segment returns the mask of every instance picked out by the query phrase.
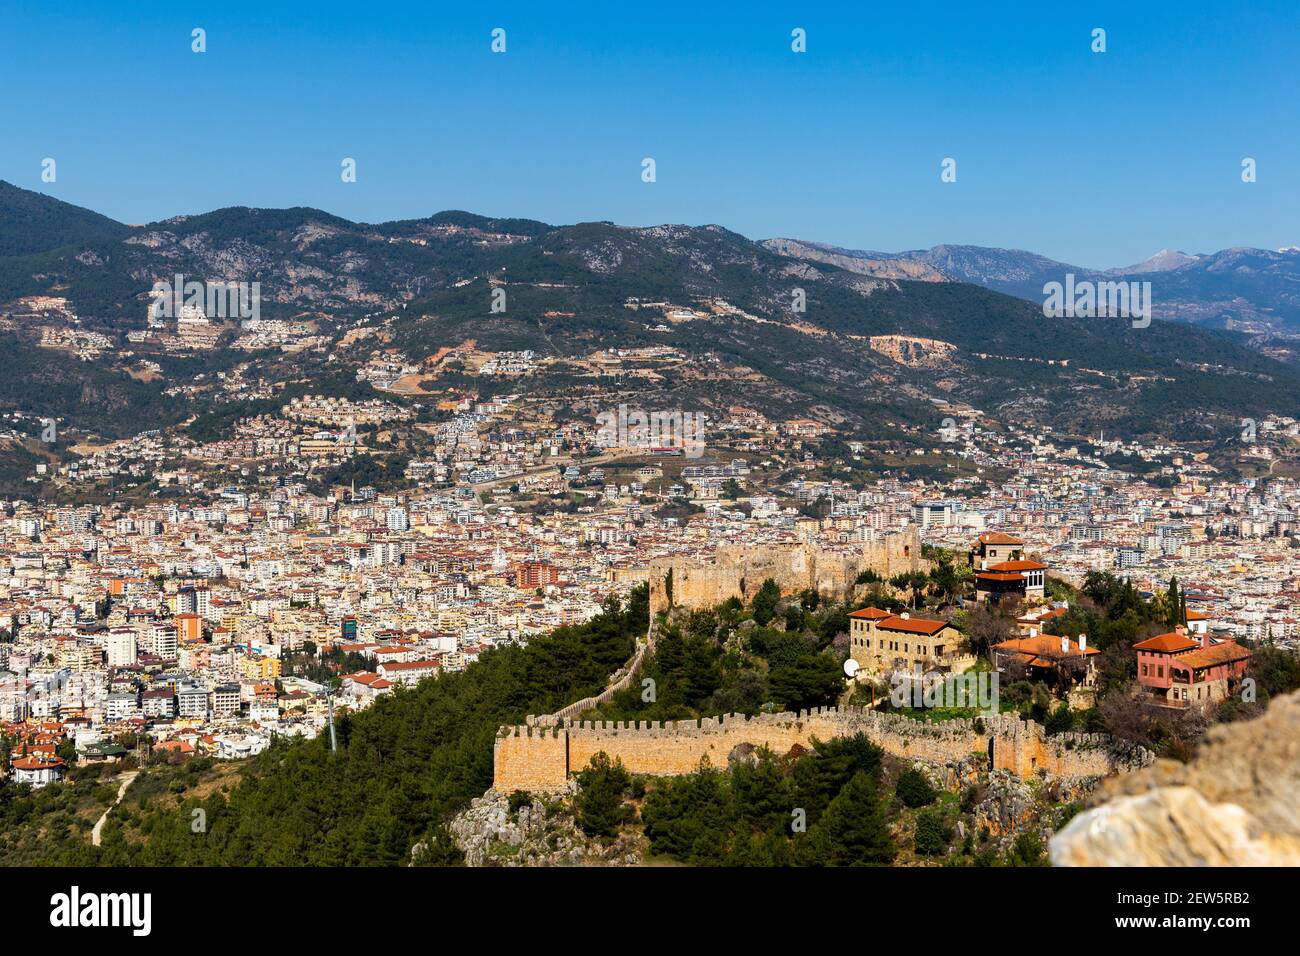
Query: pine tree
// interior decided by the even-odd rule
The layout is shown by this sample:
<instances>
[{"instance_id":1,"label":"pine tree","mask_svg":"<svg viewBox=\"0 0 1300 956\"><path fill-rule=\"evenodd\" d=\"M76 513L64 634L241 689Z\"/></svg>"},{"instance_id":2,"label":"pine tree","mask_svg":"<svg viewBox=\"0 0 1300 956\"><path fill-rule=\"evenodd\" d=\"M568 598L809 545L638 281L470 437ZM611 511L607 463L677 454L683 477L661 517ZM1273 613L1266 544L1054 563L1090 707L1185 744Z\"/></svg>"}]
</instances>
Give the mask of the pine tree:
<instances>
[{"instance_id":1,"label":"pine tree","mask_svg":"<svg viewBox=\"0 0 1300 956\"><path fill-rule=\"evenodd\" d=\"M885 865L893 861L895 849L882 802L878 795L874 779L866 773L858 772L831 802L826 811L808 833L806 862L812 865L845 866Z\"/></svg>"},{"instance_id":2,"label":"pine tree","mask_svg":"<svg viewBox=\"0 0 1300 956\"><path fill-rule=\"evenodd\" d=\"M771 622L775 614L775 608L780 596L779 587L773 579L768 578L763 583L752 602L752 609L753 619L760 625L764 626Z\"/></svg>"},{"instance_id":3,"label":"pine tree","mask_svg":"<svg viewBox=\"0 0 1300 956\"><path fill-rule=\"evenodd\" d=\"M915 768L911 768L900 775L896 784L896 794L902 803L909 808L914 808L924 806L934 802L937 797L937 793L922 773Z\"/></svg>"},{"instance_id":4,"label":"pine tree","mask_svg":"<svg viewBox=\"0 0 1300 956\"><path fill-rule=\"evenodd\" d=\"M624 821L623 802L624 794L631 784L631 777L618 759L611 763L609 756L602 751L593 756L588 767L577 775L580 791L575 801L577 822L583 831L590 836L616 836L619 825Z\"/></svg>"},{"instance_id":5,"label":"pine tree","mask_svg":"<svg viewBox=\"0 0 1300 956\"><path fill-rule=\"evenodd\" d=\"M937 856L945 853L952 839L953 829L943 811L937 807L919 812L916 818L914 837L914 849L918 855Z\"/></svg>"}]
</instances>

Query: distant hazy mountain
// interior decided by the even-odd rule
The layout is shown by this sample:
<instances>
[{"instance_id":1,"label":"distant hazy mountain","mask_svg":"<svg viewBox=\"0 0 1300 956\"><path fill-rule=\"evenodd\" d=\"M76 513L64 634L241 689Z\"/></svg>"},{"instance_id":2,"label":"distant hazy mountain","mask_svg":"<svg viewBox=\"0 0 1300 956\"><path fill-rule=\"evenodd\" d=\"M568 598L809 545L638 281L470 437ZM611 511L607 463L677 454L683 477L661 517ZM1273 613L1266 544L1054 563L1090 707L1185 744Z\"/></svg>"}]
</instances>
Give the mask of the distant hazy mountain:
<instances>
[{"instance_id":1,"label":"distant hazy mountain","mask_svg":"<svg viewBox=\"0 0 1300 956\"><path fill-rule=\"evenodd\" d=\"M950 281L948 276L921 260L859 250L851 250L819 243L779 238L766 240L760 244L781 255L829 264L848 271L879 278L894 279L909 279L921 281Z\"/></svg>"},{"instance_id":2,"label":"distant hazy mountain","mask_svg":"<svg viewBox=\"0 0 1300 956\"><path fill-rule=\"evenodd\" d=\"M809 261L832 262L865 274L904 273L910 266L918 271L917 278L970 282L1041 304L1046 282L1062 282L1066 274L1093 281L1151 281L1154 317L1264 335L1300 335L1300 249L1289 247L1278 251L1250 248L1233 248L1210 254L1193 255L1164 249L1139 264L1107 270L1093 270L1056 261L1031 252L974 246L940 245L927 250L886 253L851 250L788 239L772 239L763 244L776 252Z\"/></svg>"},{"instance_id":3,"label":"distant hazy mountain","mask_svg":"<svg viewBox=\"0 0 1300 956\"><path fill-rule=\"evenodd\" d=\"M1171 271L1199 261L1202 256L1188 255L1179 251L1164 249L1140 263L1127 267L1107 270L1112 273L1121 275Z\"/></svg>"}]
</instances>

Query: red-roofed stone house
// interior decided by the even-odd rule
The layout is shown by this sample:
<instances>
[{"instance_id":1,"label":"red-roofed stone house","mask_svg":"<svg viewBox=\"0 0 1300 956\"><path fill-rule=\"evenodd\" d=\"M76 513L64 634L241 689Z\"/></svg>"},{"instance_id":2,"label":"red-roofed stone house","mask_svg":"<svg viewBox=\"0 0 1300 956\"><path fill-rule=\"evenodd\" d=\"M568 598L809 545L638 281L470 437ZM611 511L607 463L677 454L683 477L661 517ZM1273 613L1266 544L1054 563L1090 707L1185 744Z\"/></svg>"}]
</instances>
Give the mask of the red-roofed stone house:
<instances>
[{"instance_id":1,"label":"red-roofed stone house","mask_svg":"<svg viewBox=\"0 0 1300 956\"><path fill-rule=\"evenodd\" d=\"M1155 636L1133 645L1137 659L1138 683L1148 695L1163 705L1178 707L1196 706L1225 699L1235 693L1248 667L1252 652L1232 641L1214 641L1208 633L1190 634L1180 625L1175 631Z\"/></svg>"},{"instance_id":2,"label":"red-roofed stone house","mask_svg":"<svg viewBox=\"0 0 1300 956\"><path fill-rule=\"evenodd\" d=\"M911 671L918 666L924 670L949 669L955 672L964 671L974 664L974 657L961 651L962 634L947 621L912 618L906 613L895 615L877 608L864 608L850 613L850 656L867 672Z\"/></svg>"},{"instance_id":3,"label":"red-roofed stone house","mask_svg":"<svg viewBox=\"0 0 1300 956\"><path fill-rule=\"evenodd\" d=\"M979 536L968 551L968 564L971 568L984 569L990 564L1006 561L1022 559L1024 555L1024 544L1023 540L1001 532L987 532Z\"/></svg>"},{"instance_id":4,"label":"red-roofed stone house","mask_svg":"<svg viewBox=\"0 0 1300 956\"><path fill-rule=\"evenodd\" d=\"M1045 679L1050 683L1061 681L1076 682L1085 687L1094 686L1096 676L1095 659L1099 654L1098 650L1087 645L1086 635L1080 635L1077 642L1065 636L1035 635L1001 642L992 647L993 659L999 671L1004 672L1009 666L1020 665L1030 679Z\"/></svg>"}]
</instances>

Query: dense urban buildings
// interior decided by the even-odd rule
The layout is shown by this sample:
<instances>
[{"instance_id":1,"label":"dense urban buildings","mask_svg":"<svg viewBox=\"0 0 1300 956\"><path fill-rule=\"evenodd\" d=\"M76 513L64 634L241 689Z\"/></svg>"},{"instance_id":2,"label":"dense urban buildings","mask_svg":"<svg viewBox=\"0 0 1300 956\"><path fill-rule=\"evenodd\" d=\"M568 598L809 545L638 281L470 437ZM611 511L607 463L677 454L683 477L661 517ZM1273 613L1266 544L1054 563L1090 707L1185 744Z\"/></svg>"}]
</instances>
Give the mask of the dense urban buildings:
<instances>
[{"instance_id":1,"label":"dense urban buildings","mask_svg":"<svg viewBox=\"0 0 1300 956\"><path fill-rule=\"evenodd\" d=\"M1240 640L1293 648L1300 642L1300 489L1292 478L1230 479L1174 448L1096 439L1083 445L977 428L939 453L1006 476L996 481L881 480L858 486L815 478L818 446L797 428L753 426L699 464L605 453L599 466L585 463L581 423L564 428L573 446L559 452L552 423L532 432L500 422L515 410L508 401L469 413L432 456L441 486L413 476L404 490L336 487L321 495L290 478L219 487L186 475L200 449L155 445L188 492L170 503L51 505L11 500L0 517L0 619L8 623L0 648L0 720L72 739L82 757L128 730L159 746L177 743L225 757L263 748L273 736L321 734L329 707L362 709L392 688L468 667L484 650L592 618L610 594L624 595L665 561L684 554L706 563L717 550L774 554L797 545L835 554L868 553L903 532L969 558L976 601L1016 600L1027 615L1021 638L997 650L1042 668L1097 652L1082 639L1055 652L1041 633L1054 607L1043 591L1046 574L1079 585L1090 571L1110 571L1152 595L1176 577L1186 601L1189 633L1171 632L1137 644L1141 685L1178 703L1222 696L1249 656ZM958 673L975 662L952 624L867 608L850 614L849 654L870 672L937 663ZM11 772L38 785L57 778L62 767L53 747L13 750ZM536 510L534 492L583 501L576 509ZM1123 470L1123 458L1160 464L1145 480ZM784 462L801 462L811 477L780 480ZM474 481L478 472L504 473L517 471L505 481ZM129 475L130 460L112 458L103 466ZM1269 427L1294 434L1295 420L1281 419ZM252 447L258 422L239 441Z\"/></svg>"}]
</instances>

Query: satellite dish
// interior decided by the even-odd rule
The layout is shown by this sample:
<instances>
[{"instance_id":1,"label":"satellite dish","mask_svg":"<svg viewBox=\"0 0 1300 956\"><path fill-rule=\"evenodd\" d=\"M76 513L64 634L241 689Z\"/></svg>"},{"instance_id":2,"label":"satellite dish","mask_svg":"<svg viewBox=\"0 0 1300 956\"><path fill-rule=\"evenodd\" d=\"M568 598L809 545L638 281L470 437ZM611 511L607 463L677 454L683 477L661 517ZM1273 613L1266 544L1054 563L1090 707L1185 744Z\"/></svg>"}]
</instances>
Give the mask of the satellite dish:
<instances>
[{"instance_id":1,"label":"satellite dish","mask_svg":"<svg viewBox=\"0 0 1300 956\"><path fill-rule=\"evenodd\" d=\"M848 658L844 663L843 668L847 677L854 678L861 667L858 662L852 658Z\"/></svg>"}]
</instances>

